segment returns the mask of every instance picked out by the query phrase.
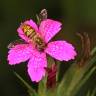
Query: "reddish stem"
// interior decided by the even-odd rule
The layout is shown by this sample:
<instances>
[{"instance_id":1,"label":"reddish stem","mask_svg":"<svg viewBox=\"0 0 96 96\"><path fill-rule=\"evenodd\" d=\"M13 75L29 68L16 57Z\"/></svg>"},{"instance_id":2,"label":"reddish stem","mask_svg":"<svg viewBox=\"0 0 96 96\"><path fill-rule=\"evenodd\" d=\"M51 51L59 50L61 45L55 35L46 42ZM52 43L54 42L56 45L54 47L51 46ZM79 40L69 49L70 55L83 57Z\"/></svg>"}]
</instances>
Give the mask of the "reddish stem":
<instances>
[{"instance_id":1,"label":"reddish stem","mask_svg":"<svg viewBox=\"0 0 96 96\"><path fill-rule=\"evenodd\" d=\"M51 68L47 68L47 75L48 73L47 80L47 88L52 88L56 86L56 78L57 68L56 64L52 64Z\"/></svg>"}]
</instances>

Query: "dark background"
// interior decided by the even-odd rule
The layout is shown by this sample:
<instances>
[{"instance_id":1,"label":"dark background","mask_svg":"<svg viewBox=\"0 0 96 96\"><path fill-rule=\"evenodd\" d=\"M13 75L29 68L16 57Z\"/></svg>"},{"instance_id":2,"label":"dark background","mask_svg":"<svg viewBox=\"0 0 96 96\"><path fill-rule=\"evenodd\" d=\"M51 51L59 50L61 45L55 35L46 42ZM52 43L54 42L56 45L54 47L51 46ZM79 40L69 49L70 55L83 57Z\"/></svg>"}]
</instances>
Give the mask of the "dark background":
<instances>
[{"instance_id":1,"label":"dark background","mask_svg":"<svg viewBox=\"0 0 96 96\"><path fill-rule=\"evenodd\" d=\"M27 96L26 89L19 81L17 78L17 77L14 76L13 71L14 70L20 74L30 85L31 83L34 88L35 86L30 80L28 75L27 74L26 70L27 70L26 66L27 62L19 65L13 66L8 65L7 57L8 53L7 45L12 41L13 41L19 38L19 37L16 31L18 27L21 22L31 18L36 21L36 14L37 14L44 8L46 8L48 11L48 16L49 18L61 21L63 23L63 27L61 32L54 38L52 39L62 39L66 40L71 43L75 46L78 52L78 55L81 51L81 45L80 38L76 36L76 32L87 32L89 35L91 39L91 48L95 46L96 44L96 4L96 0L0 0L0 96ZM91 88L92 88L92 84L96 85L96 78L94 81L94 76L87 82L89 83L85 85L88 86ZM83 96L83 91L80 91L81 95L79 96ZM63 63L63 67L66 68L65 66ZM81 89L83 90L87 89L84 87L85 89Z\"/></svg>"}]
</instances>

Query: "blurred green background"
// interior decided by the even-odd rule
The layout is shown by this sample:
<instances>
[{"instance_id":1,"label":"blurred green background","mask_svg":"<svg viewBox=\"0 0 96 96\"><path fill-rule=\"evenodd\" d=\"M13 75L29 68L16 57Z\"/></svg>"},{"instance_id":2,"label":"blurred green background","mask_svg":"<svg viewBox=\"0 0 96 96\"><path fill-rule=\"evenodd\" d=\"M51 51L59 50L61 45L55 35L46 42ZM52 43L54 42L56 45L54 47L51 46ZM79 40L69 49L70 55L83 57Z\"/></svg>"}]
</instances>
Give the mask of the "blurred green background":
<instances>
[{"instance_id":1,"label":"blurred green background","mask_svg":"<svg viewBox=\"0 0 96 96\"><path fill-rule=\"evenodd\" d=\"M7 46L10 42L15 40L19 38L17 33L16 31L21 22L31 18L36 21L36 14L37 14L44 8L46 8L48 11L48 17L52 19L61 21L63 23L62 30L53 40L58 39L62 39L66 40L71 43L75 46L77 51L78 51L78 56L81 51L81 44L80 38L76 36L76 32L87 32L89 35L91 39L91 47L94 47L96 44L96 4L96 0L0 0L0 96L27 96L27 93L24 86L21 84L20 83L18 79L14 76L13 71L14 70L17 72L27 81L34 87L37 85L35 83L35 85L31 82L26 70L27 70L26 66L27 62L19 65L13 66L8 65L7 58L8 51ZM94 87L91 85L96 85L96 79L93 75L86 85L82 90L80 93L81 95L79 96L85 96L84 93L84 89L86 92L86 88L87 84L90 88ZM67 64L65 65L63 64L64 62L62 64L62 71L63 73L66 68ZM90 82L91 80L91 84Z\"/></svg>"}]
</instances>

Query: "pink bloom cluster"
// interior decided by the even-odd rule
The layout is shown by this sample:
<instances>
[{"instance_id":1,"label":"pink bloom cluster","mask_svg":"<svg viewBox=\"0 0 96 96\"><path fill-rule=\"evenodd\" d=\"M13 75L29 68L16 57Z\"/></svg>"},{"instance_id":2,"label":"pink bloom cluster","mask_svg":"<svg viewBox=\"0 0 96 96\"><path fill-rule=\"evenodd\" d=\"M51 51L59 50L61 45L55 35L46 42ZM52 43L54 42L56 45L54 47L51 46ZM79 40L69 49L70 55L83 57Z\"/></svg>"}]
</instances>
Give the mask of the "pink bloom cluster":
<instances>
[{"instance_id":1,"label":"pink bloom cluster","mask_svg":"<svg viewBox=\"0 0 96 96\"><path fill-rule=\"evenodd\" d=\"M32 81L39 82L45 75L45 69L47 66L47 62L46 53L50 55L52 57L58 60L63 61L63 60L66 61L70 60L75 58L76 54L76 50L75 52L73 45L67 42L62 40L58 41L49 42L61 29L61 25L63 25L59 22L54 20L48 19L45 20L41 22L40 27L39 25L39 29L38 27L34 21L30 19L30 20L25 21L23 24L26 24L31 26L37 33L41 35L42 38L47 45L42 52L35 48L33 43L29 42L30 40L31 39L27 37L24 33L21 27L21 26L17 29L18 33L21 38L27 42L27 44L20 44L16 45L12 48L9 50L8 55L8 60L10 65L20 64L18 63L23 62L29 59L28 63L27 68L28 66L28 73Z\"/></svg>"}]
</instances>

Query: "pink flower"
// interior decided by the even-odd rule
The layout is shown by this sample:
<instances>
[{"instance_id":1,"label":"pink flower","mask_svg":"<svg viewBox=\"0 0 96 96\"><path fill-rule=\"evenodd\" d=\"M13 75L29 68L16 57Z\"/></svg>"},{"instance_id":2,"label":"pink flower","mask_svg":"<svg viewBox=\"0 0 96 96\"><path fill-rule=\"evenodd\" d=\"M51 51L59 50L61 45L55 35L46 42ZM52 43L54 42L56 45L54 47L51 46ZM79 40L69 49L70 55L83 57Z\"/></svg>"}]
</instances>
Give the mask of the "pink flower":
<instances>
[{"instance_id":1,"label":"pink flower","mask_svg":"<svg viewBox=\"0 0 96 96\"><path fill-rule=\"evenodd\" d=\"M41 23L38 29L38 27L33 20L30 19L21 24L21 25L17 30L20 37L28 43L24 44L20 44L16 45L12 48L9 50L8 55L8 60L10 65L14 65L19 63L22 62L26 62L24 61L29 60L28 65L28 73L32 81L39 82L45 75L45 67L47 67L47 62L46 53L53 57L54 58L61 61L67 61L75 58L76 54L76 53L72 44L68 43L67 42L62 40L58 41L48 42L61 30L61 26L62 24L60 22L49 19L47 19L41 22ZM28 29L32 29L33 34L28 35L28 31L31 31L29 30L25 31L26 27L25 29L26 26L30 28ZM40 37L39 43L36 41ZM32 38L32 36L34 33L35 35ZM39 44L40 42L42 43L41 45ZM41 46L43 43L43 47ZM24 26L25 24L25 28Z\"/></svg>"}]
</instances>

